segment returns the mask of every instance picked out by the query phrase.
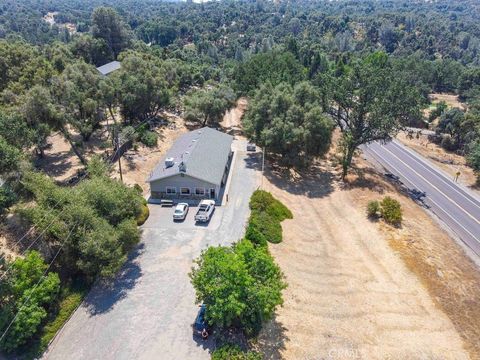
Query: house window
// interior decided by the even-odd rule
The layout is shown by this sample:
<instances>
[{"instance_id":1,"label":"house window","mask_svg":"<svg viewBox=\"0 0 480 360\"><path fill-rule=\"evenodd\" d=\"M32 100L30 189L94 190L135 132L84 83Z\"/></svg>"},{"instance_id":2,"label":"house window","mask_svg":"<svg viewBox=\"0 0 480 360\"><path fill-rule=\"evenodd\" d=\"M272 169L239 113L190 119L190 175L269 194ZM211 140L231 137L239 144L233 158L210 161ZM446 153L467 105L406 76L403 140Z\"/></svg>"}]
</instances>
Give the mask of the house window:
<instances>
[{"instance_id":1,"label":"house window","mask_svg":"<svg viewBox=\"0 0 480 360\"><path fill-rule=\"evenodd\" d=\"M190 189L188 188L181 187L180 190L180 194L183 195L190 195Z\"/></svg>"},{"instance_id":2,"label":"house window","mask_svg":"<svg viewBox=\"0 0 480 360\"><path fill-rule=\"evenodd\" d=\"M204 196L205 194L205 189L203 188L196 188L195 190L195 194L200 196Z\"/></svg>"},{"instance_id":3,"label":"house window","mask_svg":"<svg viewBox=\"0 0 480 360\"><path fill-rule=\"evenodd\" d=\"M176 188L174 187L166 187L166 194L171 195L175 195L176 193Z\"/></svg>"}]
</instances>

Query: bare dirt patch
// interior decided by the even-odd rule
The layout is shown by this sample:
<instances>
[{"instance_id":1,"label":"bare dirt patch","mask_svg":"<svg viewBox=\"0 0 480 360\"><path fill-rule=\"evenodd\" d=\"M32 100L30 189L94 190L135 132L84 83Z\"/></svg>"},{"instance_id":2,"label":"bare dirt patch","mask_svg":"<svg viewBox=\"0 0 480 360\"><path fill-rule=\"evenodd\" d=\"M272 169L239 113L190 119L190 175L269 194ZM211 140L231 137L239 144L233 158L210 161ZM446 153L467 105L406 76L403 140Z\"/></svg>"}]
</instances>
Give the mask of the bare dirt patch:
<instances>
[{"instance_id":1,"label":"bare dirt patch","mask_svg":"<svg viewBox=\"0 0 480 360\"><path fill-rule=\"evenodd\" d=\"M231 135L239 137L243 137L241 119L248 106L248 102L246 98L240 98L237 102L236 106L228 111L226 113L221 123L220 124L223 130Z\"/></svg>"},{"instance_id":2,"label":"bare dirt patch","mask_svg":"<svg viewBox=\"0 0 480 360\"><path fill-rule=\"evenodd\" d=\"M57 181L61 182L74 176L78 171L84 167L79 159L72 150L71 146L61 133L55 133L46 140L51 146L46 150L43 158L35 160L36 166ZM91 136L90 140L83 144L83 152L86 159L88 159L95 154L102 154L111 144L108 140L108 132L103 128L98 130ZM73 136L78 140L79 136Z\"/></svg>"},{"instance_id":3,"label":"bare dirt patch","mask_svg":"<svg viewBox=\"0 0 480 360\"><path fill-rule=\"evenodd\" d=\"M419 153L426 158L430 160L438 167L454 178L457 172L460 171L460 175L458 181L464 185L469 187L474 190L480 192L477 182L477 178L472 168L467 165L466 162L465 157L454 153L448 152L438 145L430 142L426 134L421 134L418 139L416 135L411 139L403 132L396 136L401 142Z\"/></svg>"},{"instance_id":4,"label":"bare dirt patch","mask_svg":"<svg viewBox=\"0 0 480 360\"><path fill-rule=\"evenodd\" d=\"M438 103L442 101L446 103L448 107L458 108L466 110L466 105L460 101L458 95L453 94L441 93L433 93L429 95L429 96L431 100L434 104Z\"/></svg>"},{"instance_id":5,"label":"bare dirt patch","mask_svg":"<svg viewBox=\"0 0 480 360\"><path fill-rule=\"evenodd\" d=\"M136 148L131 149L126 152L121 159L122 165L123 180L125 184L130 185L139 184L142 188L145 195L149 192L149 187L146 181L155 167L163 158L170 147L177 138L188 131L186 127L183 119L172 114L165 114L170 123L155 130L158 136L158 142L156 147L151 148L138 144ZM113 165L113 177L120 178L118 163Z\"/></svg>"},{"instance_id":6,"label":"bare dirt patch","mask_svg":"<svg viewBox=\"0 0 480 360\"><path fill-rule=\"evenodd\" d=\"M293 211L294 219L283 222L284 242L269 248L285 274L289 285L284 294L285 304L277 312L276 318L265 327L258 339L258 346L267 352L267 359L457 359L478 358L480 340L479 303L478 285L480 280L479 272L454 241L443 232L424 211L368 168L361 169L362 176L350 176L347 187L338 181L338 170L330 171L325 167L306 175L297 175L294 182L288 174L268 172L264 182L266 190L270 191ZM389 194L401 201L406 219L402 227L398 229L368 220L365 213L366 202Z\"/></svg>"}]
</instances>

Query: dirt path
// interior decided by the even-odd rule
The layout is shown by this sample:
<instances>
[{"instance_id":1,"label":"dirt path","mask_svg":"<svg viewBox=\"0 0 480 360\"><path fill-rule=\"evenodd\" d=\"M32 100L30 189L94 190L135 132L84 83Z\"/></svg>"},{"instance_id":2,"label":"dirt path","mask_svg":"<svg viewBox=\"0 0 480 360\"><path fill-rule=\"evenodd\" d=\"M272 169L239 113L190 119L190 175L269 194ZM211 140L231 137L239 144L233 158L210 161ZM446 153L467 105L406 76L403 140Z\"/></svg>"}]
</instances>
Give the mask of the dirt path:
<instances>
[{"instance_id":1,"label":"dirt path","mask_svg":"<svg viewBox=\"0 0 480 360\"><path fill-rule=\"evenodd\" d=\"M242 130L241 119L246 109L247 109L248 103L246 98L240 98L237 102L236 107L233 108L226 113L221 123L220 124L224 131L239 138L243 138Z\"/></svg>"},{"instance_id":2,"label":"dirt path","mask_svg":"<svg viewBox=\"0 0 480 360\"><path fill-rule=\"evenodd\" d=\"M269 247L285 274L289 285L284 294L285 306L278 311L276 319L265 328L259 339L260 347L267 351L268 359L445 359L469 359L463 343L452 322L436 305L423 285L405 264L401 257L389 247L388 235L378 224L370 222L365 216L364 203L370 198L379 196L376 188L361 187L348 190L340 190L326 174L292 184L277 176L268 176L265 187L288 206L293 211L295 219L283 222L284 242ZM432 226L425 217L421 221L427 221L426 226Z\"/></svg>"}]
</instances>

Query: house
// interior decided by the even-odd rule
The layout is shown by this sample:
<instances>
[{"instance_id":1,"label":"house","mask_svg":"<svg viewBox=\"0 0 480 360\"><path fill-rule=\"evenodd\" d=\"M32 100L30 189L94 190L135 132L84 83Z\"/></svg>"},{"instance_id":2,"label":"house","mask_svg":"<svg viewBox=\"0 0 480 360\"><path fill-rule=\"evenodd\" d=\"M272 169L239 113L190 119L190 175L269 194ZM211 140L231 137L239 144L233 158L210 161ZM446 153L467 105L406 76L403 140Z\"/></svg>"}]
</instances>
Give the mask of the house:
<instances>
[{"instance_id":1,"label":"house","mask_svg":"<svg viewBox=\"0 0 480 360\"><path fill-rule=\"evenodd\" d=\"M231 149L233 138L232 136L205 126L204 128L187 133L178 138L167 153L163 161L156 166L148 180L151 192L150 199L154 201L162 199L183 200L194 200L209 199L220 200L222 195L222 189L227 179L230 164L233 153Z\"/></svg>"},{"instance_id":2,"label":"house","mask_svg":"<svg viewBox=\"0 0 480 360\"><path fill-rule=\"evenodd\" d=\"M106 76L115 71L121 68L121 63L118 61L113 61L99 67L97 67L97 70L102 74L100 75Z\"/></svg>"}]
</instances>

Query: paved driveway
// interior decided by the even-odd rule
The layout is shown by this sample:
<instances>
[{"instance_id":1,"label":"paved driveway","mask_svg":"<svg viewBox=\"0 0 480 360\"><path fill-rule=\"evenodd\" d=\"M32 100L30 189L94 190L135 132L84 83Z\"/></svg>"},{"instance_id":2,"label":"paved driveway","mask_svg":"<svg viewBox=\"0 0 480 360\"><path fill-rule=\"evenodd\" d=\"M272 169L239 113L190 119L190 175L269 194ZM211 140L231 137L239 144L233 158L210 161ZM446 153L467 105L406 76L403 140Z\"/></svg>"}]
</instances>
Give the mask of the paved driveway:
<instances>
[{"instance_id":1,"label":"paved driveway","mask_svg":"<svg viewBox=\"0 0 480 360\"><path fill-rule=\"evenodd\" d=\"M229 202L218 208L208 226L196 226L193 221L195 208L190 209L189 217L182 223L171 222L172 209L151 205L151 216L143 227L142 241L111 287L96 286L57 337L44 357L51 360L58 359L116 359L210 359L209 351L214 345L210 342L197 341L193 338L191 327L198 309L195 303L194 291L188 277L193 261L208 245L227 245L242 237L248 213L248 201L251 193L259 185L258 156L245 154L244 143L234 143L240 151L236 151L230 183L227 187Z\"/></svg>"}]
</instances>

